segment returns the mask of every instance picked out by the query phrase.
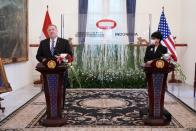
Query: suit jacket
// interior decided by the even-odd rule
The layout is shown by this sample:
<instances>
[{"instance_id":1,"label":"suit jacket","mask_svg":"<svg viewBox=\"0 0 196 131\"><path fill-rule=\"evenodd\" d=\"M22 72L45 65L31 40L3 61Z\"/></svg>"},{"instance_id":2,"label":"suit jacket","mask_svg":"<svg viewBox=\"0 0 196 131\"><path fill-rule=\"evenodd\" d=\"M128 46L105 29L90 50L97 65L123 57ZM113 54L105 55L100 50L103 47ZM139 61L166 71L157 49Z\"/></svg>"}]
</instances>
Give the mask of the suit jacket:
<instances>
[{"instance_id":1,"label":"suit jacket","mask_svg":"<svg viewBox=\"0 0 196 131\"><path fill-rule=\"evenodd\" d=\"M157 48L156 52L154 52L155 48L155 45L149 45L146 50L144 60L145 63L148 61L161 58L163 55L164 54L168 53L167 52L167 48L164 46L160 44Z\"/></svg>"},{"instance_id":2,"label":"suit jacket","mask_svg":"<svg viewBox=\"0 0 196 131\"><path fill-rule=\"evenodd\" d=\"M50 49L50 39L48 39L50 38L46 39L40 42L39 49L38 47L36 58L39 62L43 62L42 61L44 58L49 59L47 58L52 58L55 56L52 56ZM71 50L70 46L68 42L68 40L60 38L57 38L56 46L54 51L54 55L57 55L63 53L67 53L71 55L72 57L73 55L73 54Z\"/></svg>"}]
</instances>

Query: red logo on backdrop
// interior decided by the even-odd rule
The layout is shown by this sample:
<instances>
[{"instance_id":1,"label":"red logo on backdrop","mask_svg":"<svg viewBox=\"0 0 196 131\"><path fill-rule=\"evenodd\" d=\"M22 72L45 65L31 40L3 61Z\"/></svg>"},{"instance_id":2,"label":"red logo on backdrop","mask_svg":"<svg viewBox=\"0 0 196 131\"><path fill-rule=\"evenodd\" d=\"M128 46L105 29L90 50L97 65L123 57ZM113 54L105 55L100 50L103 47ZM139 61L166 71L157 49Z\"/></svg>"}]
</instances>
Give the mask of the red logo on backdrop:
<instances>
[{"instance_id":1,"label":"red logo on backdrop","mask_svg":"<svg viewBox=\"0 0 196 131\"><path fill-rule=\"evenodd\" d=\"M100 21L96 22L96 26L100 29L107 30L115 28L117 25L117 24L114 20L108 19L101 19L103 20L98 20Z\"/></svg>"}]
</instances>

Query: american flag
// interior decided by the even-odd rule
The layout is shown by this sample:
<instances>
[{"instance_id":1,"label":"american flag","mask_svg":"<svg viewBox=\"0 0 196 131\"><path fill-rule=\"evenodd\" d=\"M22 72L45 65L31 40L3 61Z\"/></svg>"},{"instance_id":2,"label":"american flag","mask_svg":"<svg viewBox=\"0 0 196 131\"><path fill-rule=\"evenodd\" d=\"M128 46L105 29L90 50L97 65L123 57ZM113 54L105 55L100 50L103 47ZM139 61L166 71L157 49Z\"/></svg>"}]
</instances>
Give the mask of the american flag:
<instances>
[{"instance_id":1,"label":"american flag","mask_svg":"<svg viewBox=\"0 0 196 131\"><path fill-rule=\"evenodd\" d=\"M170 30L165 16L164 12L163 10L160 18L159 26L158 27L158 31L160 31L163 36L163 41L162 39L161 44L167 47L168 48L168 52L170 53L172 58L175 60L173 61L177 61L177 55L175 47L175 43L172 35Z\"/></svg>"}]
</instances>

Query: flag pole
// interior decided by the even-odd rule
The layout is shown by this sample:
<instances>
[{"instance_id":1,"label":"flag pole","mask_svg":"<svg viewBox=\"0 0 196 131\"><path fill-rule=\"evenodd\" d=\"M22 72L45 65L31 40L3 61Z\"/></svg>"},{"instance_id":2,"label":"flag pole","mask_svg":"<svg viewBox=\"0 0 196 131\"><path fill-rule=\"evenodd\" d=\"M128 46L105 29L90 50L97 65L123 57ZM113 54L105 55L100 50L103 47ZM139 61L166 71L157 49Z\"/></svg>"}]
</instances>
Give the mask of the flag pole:
<instances>
[{"instance_id":1,"label":"flag pole","mask_svg":"<svg viewBox=\"0 0 196 131\"><path fill-rule=\"evenodd\" d=\"M62 19L63 17L62 22L62 38L64 38L64 14L62 14Z\"/></svg>"},{"instance_id":2,"label":"flag pole","mask_svg":"<svg viewBox=\"0 0 196 131\"><path fill-rule=\"evenodd\" d=\"M62 37L62 13L61 15L61 39Z\"/></svg>"},{"instance_id":3,"label":"flag pole","mask_svg":"<svg viewBox=\"0 0 196 131\"><path fill-rule=\"evenodd\" d=\"M162 9L164 13L164 6L162 6Z\"/></svg>"},{"instance_id":4,"label":"flag pole","mask_svg":"<svg viewBox=\"0 0 196 131\"><path fill-rule=\"evenodd\" d=\"M173 69L171 76L171 79L167 82L170 83L182 83L182 81L181 80L177 80L175 77L175 73ZM164 11L164 6L162 6L162 10L164 14L165 9Z\"/></svg>"},{"instance_id":5,"label":"flag pole","mask_svg":"<svg viewBox=\"0 0 196 131\"><path fill-rule=\"evenodd\" d=\"M43 77L40 73L40 77L39 80L36 80L33 82L36 86L36 84L42 84L43 82ZM47 4L46 8L48 12L48 10L49 6ZM43 85L42 87L42 92L43 90Z\"/></svg>"},{"instance_id":6,"label":"flag pole","mask_svg":"<svg viewBox=\"0 0 196 131\"><path fill-rule=\"evenodd\" d=\"M170 83L182 83L182 81L177 79L176 78L175 74L175 70L172 70L171 79L167 82ZM175 37L174 40L176 39Z\"/></svg>"},{"instance_id":7,"label":"flag pole","mask_svg":"<svg viewBox=\"0 0 196 131\"><path fill-rule=\"evenodd\" d=\"M151 33L152 29L151 31L152 23L152 14L149 14L149 45L151 42Z\"/></svg>"}]
</instances>

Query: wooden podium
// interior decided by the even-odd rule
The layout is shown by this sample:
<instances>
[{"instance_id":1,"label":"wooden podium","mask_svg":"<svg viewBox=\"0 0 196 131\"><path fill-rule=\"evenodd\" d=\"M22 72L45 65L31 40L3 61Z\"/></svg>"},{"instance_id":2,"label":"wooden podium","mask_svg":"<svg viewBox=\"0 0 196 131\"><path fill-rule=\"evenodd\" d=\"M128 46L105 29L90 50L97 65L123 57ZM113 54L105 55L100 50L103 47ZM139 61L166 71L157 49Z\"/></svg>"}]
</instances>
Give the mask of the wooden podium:
<instances>
[{"instance_id":1,"label":"wooden podium","mask_svg":"<svg viewBox=\"0 0 196 131\"><path fill-rule=\"evenodd\" d=\"M145 124L155 126L161 126L169 124L171 120L171 116L170 113L165 110L164 109L164 101L165 91L167 87L167 79L168 73L174 70L174 66L166 61L161 59L156 59L158 60L154 60L149 66L149 64L145 64L143 67L144 71L145 71L146 75L148 90L148 103L147 116L144 120Z\"/></svg>"},{"instance_id":2,"label":"wooden podium","mask_svg":"<svg viewBox=\"0 0 196 131\"><path fill-rule=\"evenodd\" d=\"M63 102L64 97L63 93L64 89L63 85L64 79L64 72L65 72L67 68L66 67L62 65L58 65L58 63L54 60L50 59L43 63L38 63L36 67L36 70L40 72L42 74L43 78L43 83L46 101L46 107L47 105L46 114L46 118L44 118L41 122L44 126L53 127L60 126L64 125L66 121L65 118L64 119L62 115L63 107L64 103Z\"/></svg>"}]
</instances>

